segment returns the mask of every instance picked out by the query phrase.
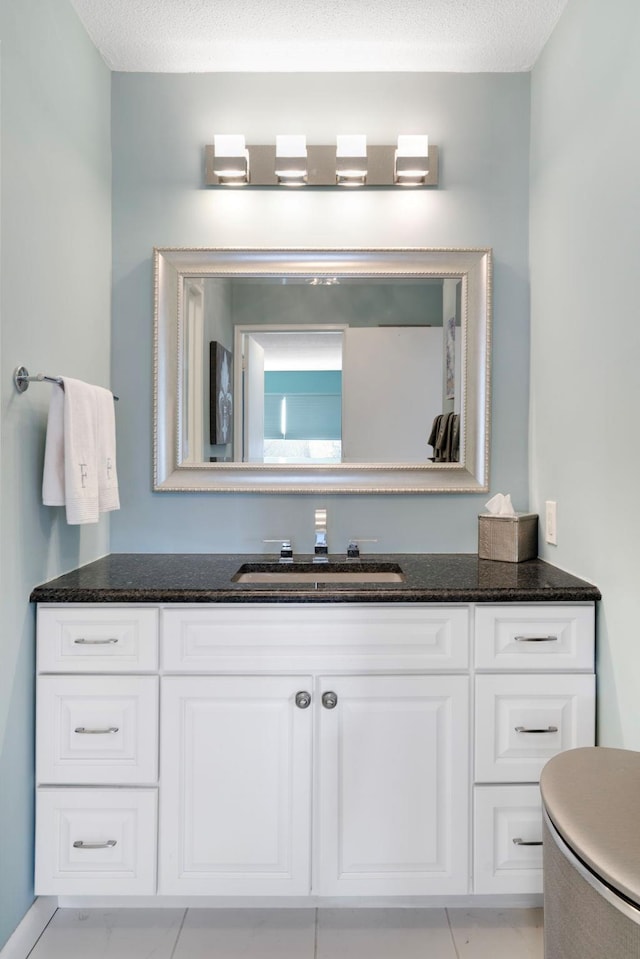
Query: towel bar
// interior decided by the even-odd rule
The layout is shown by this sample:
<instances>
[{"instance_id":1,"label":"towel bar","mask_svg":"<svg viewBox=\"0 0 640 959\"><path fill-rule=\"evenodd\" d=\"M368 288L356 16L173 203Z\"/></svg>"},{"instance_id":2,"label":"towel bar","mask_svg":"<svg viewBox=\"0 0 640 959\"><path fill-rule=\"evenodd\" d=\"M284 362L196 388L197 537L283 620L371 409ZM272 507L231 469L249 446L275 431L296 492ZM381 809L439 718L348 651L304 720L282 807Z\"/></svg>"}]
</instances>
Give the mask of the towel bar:
<instances>
[{"instance_id":1,"label":"towel bar","mask_svg":"<svg viewBox=\"0 0 640 959\"><path fill-rule=\"evenodd\" d=\"M63 377L54 377L48 376L42 373L38 373L34 375L30 375L26 367L22 366L18 366L14 371L13 377L15 386L18 392L23 393L28 389L30 382L43 382L56 383L64 390ZM118 401L119 397L114 395L114 401Z\"/></svg>"}]
</instances>

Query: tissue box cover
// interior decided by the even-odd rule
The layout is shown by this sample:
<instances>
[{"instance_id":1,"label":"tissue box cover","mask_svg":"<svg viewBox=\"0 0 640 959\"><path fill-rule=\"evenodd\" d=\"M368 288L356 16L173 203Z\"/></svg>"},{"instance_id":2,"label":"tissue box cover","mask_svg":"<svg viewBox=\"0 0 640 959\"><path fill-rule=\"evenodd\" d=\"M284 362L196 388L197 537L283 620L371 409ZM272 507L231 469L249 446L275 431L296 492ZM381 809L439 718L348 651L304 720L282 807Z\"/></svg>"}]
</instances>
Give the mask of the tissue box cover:
<instances>
[{"instance_id":1,"label":"tissue box cover","mask_svg":"<svg viewBox=\"0 0 640 959\"><path fill-rule=\"evenodd\" d=\"M538 557L538 514L530 513L517 513L513 516L504 516L489 514L479 514L478 519L478 555L480 559L485 559L510 562L519 562Z\"/></svg>"}]
</instances>

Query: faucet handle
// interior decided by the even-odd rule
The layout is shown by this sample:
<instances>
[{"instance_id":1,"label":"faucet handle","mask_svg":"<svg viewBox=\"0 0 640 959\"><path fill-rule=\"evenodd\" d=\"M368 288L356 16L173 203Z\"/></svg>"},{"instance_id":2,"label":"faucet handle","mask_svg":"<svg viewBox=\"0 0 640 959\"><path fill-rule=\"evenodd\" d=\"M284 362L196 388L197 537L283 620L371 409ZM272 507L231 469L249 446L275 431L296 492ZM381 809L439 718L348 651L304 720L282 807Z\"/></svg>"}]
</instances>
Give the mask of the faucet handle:
<instances>
[{"instance_id":1,"label":"faucet handle","mask_svg":"<svg viewBox=\"0 0 640 959\"><path fill-rule=\"evenodd\" d=\"M293 559L293 551L291 542L290 538L282 541L280 552L280 559Z\"/></svg>"},{"instance_id":2,"label":"faucet handle","mask_svg":"<svg viewBox=\"0 0 640 959\"><path fill-rule=\"evenodd\" d=\"M360 558L360 543L377 543L378 539L372 538L350 537L347 549L347 558Z\"/></svg>"},{"instance_id":3,"label":"faucet handle","mask_svg":"<svg viewBox=\"0 0 640 959\"><path fill-rule=\"evenodd\" d=\"M266 539L262 541L266 544L269 543L280 543L280 559L293 559L293 552L291 540L287 538L284 539Z\"/></svg>"}]
</instances>

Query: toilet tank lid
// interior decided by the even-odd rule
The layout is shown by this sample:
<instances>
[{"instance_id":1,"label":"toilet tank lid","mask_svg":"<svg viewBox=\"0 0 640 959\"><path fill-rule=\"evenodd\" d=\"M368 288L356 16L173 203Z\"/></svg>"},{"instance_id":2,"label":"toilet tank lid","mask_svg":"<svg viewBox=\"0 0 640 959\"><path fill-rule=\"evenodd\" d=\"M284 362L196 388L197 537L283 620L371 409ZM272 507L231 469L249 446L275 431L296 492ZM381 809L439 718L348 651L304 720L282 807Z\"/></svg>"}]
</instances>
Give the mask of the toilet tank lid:
<instances>
[{"instance_id":1,"label":"toilet tank lid","mask_svg":"<svg viewBox=\"0 0 640 959\"><path fill-rule=\"evenodd\" d=\"M575 854L602 880L640 907L640 752L604 747L584 747L559 753L548 762L542 771L540 782L543 805L557 830Z\"/></svg>"}]
</instances>

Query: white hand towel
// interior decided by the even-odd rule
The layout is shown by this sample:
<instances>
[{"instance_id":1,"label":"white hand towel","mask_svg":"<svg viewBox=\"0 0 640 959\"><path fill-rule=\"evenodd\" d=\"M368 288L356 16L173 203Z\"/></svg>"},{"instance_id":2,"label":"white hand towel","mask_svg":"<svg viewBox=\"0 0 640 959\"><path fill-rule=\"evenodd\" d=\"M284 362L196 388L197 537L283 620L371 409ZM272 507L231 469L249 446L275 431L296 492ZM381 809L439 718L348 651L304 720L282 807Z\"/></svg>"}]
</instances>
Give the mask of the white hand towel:
<instances>
[{"instance_id":1,"label":"white hand towel","mask_svg":"<svg viewBox=\"0 0 640 959\"><path fill-rule=\"evenodd\" d=\"M64 377L64 467L66 518L68 523L73 525L97 522L99 517L98 450L98 413L95 388L81 381Z\"/></svg>"},{"instance_id":2,"label":"white hand towel","mask_svg":"<svg viewBox=\"0 0 640 959\"><path fill-rule=\"evenodd\" d=\"M43 504L50 506L65 506L64 455L64 392L59 386L54 385L51 391L46 436L43 479Z\"/></svg>"},{"instance_id":3,"label":"white hand towel","mask_svg":"<svg viewBox=\"0 0 640 959\"><path fill-rule=\"evenodd\" d=\"M100 387L94 387L97 406L98 439L97 448L98 492L99 511L104 512L119 509L120 505L116 463L116 437L113 393Z\"/></svg>"},{"instance_id":4,"label":"white hand towel","mask_svg":"<svg viewBox=\"0 0 640 959\"><path fill-rule=\"evenodd\" d=\"M62 377L64 389L54 386L51 394L47 427L43 482L43 504L51 506L65 506L67 522L72 525L98 522L99 513L120 508L116 466L114 399L111 392L67 377Z\"/></svg>"}]
</instances>

